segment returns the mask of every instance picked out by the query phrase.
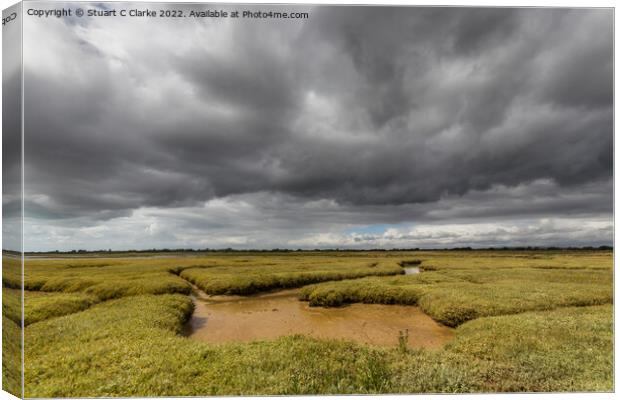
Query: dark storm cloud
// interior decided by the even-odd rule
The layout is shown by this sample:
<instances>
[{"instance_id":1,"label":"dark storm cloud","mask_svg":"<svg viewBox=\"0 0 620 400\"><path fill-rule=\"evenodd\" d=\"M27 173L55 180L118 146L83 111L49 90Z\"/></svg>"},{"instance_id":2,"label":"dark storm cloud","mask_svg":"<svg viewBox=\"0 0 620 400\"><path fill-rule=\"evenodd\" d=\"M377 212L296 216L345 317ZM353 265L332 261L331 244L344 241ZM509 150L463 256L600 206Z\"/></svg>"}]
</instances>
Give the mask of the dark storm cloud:
<instances>
[{"instance_id":1,"label":"dark storm cloud","mask_svg":"<svg viewBox=\"0 0 620 400\"><path fill-rule=\"evenodd\" d=\"M97 19L82 27L55 21L40 23L37 33L48 31L47 52L33 44L33 52L25 56L26 92L26 165L30 210L41 218L88 216L97 220L123 216L140 207L190 207L218 197L270 192L304 201L327 199L354 210L382 206L380 220L399 220L398 208L417 203L430 208L442 198L545 180L557 183L557 196L585 185L600 185L598 201L584 202L574 198L558 213L608 212L611 201L612 151L612 14L610 10L315 7L306 21L211 21L182 24L160 21L129 26L116 20ZM505 216L553 212L553 206L533 203L525 207L504 208ZM491 209L507 201L489 194L482 199Z\"/></svg>"},{"instance_id":2,"label":"dark storm cloud","mask_svg":"<svg viewBox=\"0 0 620 400\"><path fill-rule=\"evenodd\" d=\"M2 110L3 115L2 122L3 140L2 152L3 174L3 194L5 203L8 197L13 201L17 201L21 196L20 190L21 176L21 117L21 51L20 47L21 37L21 20L17 18L10 23L6 23L3 30L2 44L4 57L2 71L2 93L3 97ZM21 10L19 4L3 11L3 18L8 18L13 12L17 13ZM19 215L4 208L4 216ZM15 209L15 204L10 207Z\"/></svg>"},{"instance_id":3,"label":"dark storm cloud","mask_svg":"<svg viewBox=\"0 0 620 400\"><path fill-rule=\"evenodd\" d=\"M2 243L3 249L18 251L22 249L22 195L21 190L22 166L20 162L22 153L21 138L21 51L20 47L21 39L21 21L19 17L3 25L2 45L3 49L2 84L2 94L3 98L2 109L3 116L2 121L2 197ZM8 19L13 12L19 12L22 5L18 4L3 11L3 18Z\"/></svg>"}]
</instances>

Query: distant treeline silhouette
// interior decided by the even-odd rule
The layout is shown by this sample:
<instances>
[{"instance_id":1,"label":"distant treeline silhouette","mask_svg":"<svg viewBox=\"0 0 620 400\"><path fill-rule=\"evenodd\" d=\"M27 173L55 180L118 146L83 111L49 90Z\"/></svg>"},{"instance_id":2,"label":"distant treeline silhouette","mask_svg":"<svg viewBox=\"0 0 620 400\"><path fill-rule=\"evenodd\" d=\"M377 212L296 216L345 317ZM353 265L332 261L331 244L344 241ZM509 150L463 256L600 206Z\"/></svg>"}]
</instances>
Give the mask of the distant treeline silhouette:
<instances>
[{"instance_id":1,"label":"distant treeline silhouette","mask_svg":"<svg viewBox=\"0 0 620 400\"><path fill-rule=\"evenodd\" d=\"M339 248L311 249L288 249L284 248L262 249L241 249L229 248L217 249L205 248L201 249L185 248L178 248L172 249L166 248L158 249L154 248L150 249L113 250L111 249L89 250L80 249L67 251L54 250L56 251L28 252L24 253L29 255L80 254L97 254L106 253L110 254L127 253L279 253L302 252L398 252L425 251L578 251L613 250L613 246L601 245L603 246L583 246L579 247L573 246L562 247L558 246L518 246L512 247L508 246L479 248L473 247L431 248L396 248L384 249L380 248L364 249L343 249ZM11 250L3 250L3 253L17 255L21 253Z\"/></svg>"}]
</instances>

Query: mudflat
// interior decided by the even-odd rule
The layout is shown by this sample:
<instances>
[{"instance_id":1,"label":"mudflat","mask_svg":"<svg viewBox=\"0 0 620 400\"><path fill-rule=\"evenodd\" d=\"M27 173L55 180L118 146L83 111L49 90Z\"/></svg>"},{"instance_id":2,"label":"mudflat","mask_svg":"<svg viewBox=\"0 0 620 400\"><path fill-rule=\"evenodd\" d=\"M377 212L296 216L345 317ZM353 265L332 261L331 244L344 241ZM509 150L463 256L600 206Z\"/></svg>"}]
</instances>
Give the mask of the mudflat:
<instances>
[{"instance_id":1,"label":"mudflat","mask_svg":"<svg viewBox=\"0 0 620 400\"><path fill-rule=\"evenodd\" d=\"M185 329L186 335L196 340L214 343L245 342L260 340L271 340L285 335L302 334L321 339L336 339L351 340L363 344L385 346L394 346L398 344L399 335L406 333L408 345L412 347L439 347L454 337L454 330L436 322L417 307L413 306L369 304L353 304L343 307L332 308L310 307L307 302L298 301L298 289L294 289L252 296L208 296L199 291L194 297L195 310Z\"/></svg>"}]
</instances>

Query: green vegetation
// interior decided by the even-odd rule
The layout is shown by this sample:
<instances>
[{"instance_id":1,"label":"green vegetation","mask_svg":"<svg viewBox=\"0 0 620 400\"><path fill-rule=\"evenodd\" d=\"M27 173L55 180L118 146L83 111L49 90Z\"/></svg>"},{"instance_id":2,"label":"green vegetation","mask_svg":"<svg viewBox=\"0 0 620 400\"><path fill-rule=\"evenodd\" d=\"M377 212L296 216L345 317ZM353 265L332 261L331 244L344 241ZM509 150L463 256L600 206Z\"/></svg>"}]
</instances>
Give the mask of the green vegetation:
<instances>
[{"instance_id":1,"label":"green vegetation","mask_svg":"<svg viewBox=\"0 0 620 400\"><path fill-rule=\"evenodd\" d=\"M2 275L3 287L8 287L17 289L21 289L21 260L19 257L8 255L3 254L2 263Z\"/></svg>"},{"instance_id":2,"label":"green vegetation","mask_svg":"<svg viewBox=\"0 0 620 400\"><path fill-rule=\"evenodd\" d=\"M166 257L54 258L27 260L25 290L26 397L161 396L459 392L547 391L613 391L613 324L612 253L608 251L469 252L419 252L334 253L202 254ZM406 344L412 332L402 332L398 347L374 347L341 341L319 340L295 335L272 341L219 345L193 341L180 334L193 309L188 279L210 293L246 293L314 283L301 289L302 297L315 305L337 305L352 302L417 304L432 317L456 328L456 338L439 350L419 349ZM3 345L4 389L20 394L20 326L19 271L5 268L3 275ZM401 266L417 265L424 273L403 276Z\"/></svg>"},{"instance_id":3,"label":"green vegetation","mask_svg":"<svg viewBox=\"0 0 620 400\"><path fill-rule=\"evenodd\" d=\"M455 342L438 351L414 349L403 352L397 348L372 348L339 341L320 341L297 336L285 337L275 341L246 344L214 345L192 341L177 335L191 311L191 301L180 295L150 296L119 299L96 305L86 311L33 324L26 329L26 396L37 397L230 395L240 394L379 393L602 390L611 390L612 374L612 307L565 308L560 310L480 319L466 324L459 328Z\"/></svg>"},{"instance_id":4,"label":"green vegetation","mask_svg":"<svg viewBox=\"0 0 620 400\"><path fill-rule=\"evenodd\" d=\"M19 397L22 395L21 375L22 369L21 364L21 303L22 299L20 290L9 289L3 286L2 291L2 310L3 314L2 323L2 389ZM3 276L3 282L5 276L21 276L21 258L3 254L2 272Z\"/></svg>"},{"instance_id":5,"label":"green vegetation","mask_svg":"<svg viewBox=\"0 0 620 400\"><path fill-rule=\"evenodd\" d=\"M21 395L21 333L21 327L10 319L3 316L2 323L2 366L3 378L2 385L4 390L17 396Z\"/></svg>"},{"instance_id":6,"label":"green vegetation","mask_svg":"<svg viewBox=\"0 0 620 400\"><path fill-rule=\"evenodd\" d=\"M11 289L3 287L2 290L2 316L8 318L17 324L21 326L21 291L16 289Z\"/></svg>"},{"instance_id":7,"label":"green vegetation","mask_svg":"<svg viewBox=\"0 0 620 400\"><path fill-rule=\"evenodd\" d=\"M24 295L25 303L25 313L24 324L28 325L35 322L72 313L83 310L89 307L97 301L95 297L80 293L69 293L47 292L25 291ZM16 324L21 325L21 311L20 290L15 289L3 288L3 316L11 320Z\"/></svg>"},{"instance_id":8,"label":"green vegetation","mask_svg":"<svg viewBox=\"0 0 620 400\"><path fill-rule=\"evenodd\" d=\"M86 309L98 301L96 297L80 293L64 293L42 292L32 292L28 291L24 293L25 303L25 314L24 323L26 326L32 323L55 317L73 313Z\"/></svg>"},{"instance_id":9,"label":"green vegetation","mask_svg":"<svg viewBox=\"0 0 620 400\"><path fill-rule=\"evenodd\" d=\"M477 319L459 327L455 341L447 345L445 352L457 353L479 361L485 360L487 365L492 367L483 373L487 390L495 391L610 391L613 387L613 305L591 307L563 308L547 312L530 312L521 314Z\"/></svg>"},{"instance_id":10,"label":"green vegetation","mask_svg":"<svg viewBox=\"0 0 620 400\"><path fill-rule=\"evenodd\" d=\"M144 258L133 263L128 260L118 260L108 263L95 259L83 260L27 260L25 265L24 286L27 291L61 292L70 293L80 292L92 296L101 301L127 296L145 294L183 293L188 294L191 289L187 282L175 275L170 273L171 267L145 262Z\"/></svg>"},{"instance_id":11,"label":"green vegetation","mask_svg":"<svg viewBox=\"0 0 620 400\"><path fill-rule=\"evenodd\" d=\"M375 275L403 274L402 268L394 261L365 256L335 257L329 254L317 253L308 255L229 255L153 257L109 258L30 259L26 261L24 288L29 291L64 292L69 293L80 292L94 296L101 301L126 296L145 294L179 293L188 294L191 289L187 281L193 282L207 292L214 294L247 294L281 288L302 286L309 283ZM5 287L19 287L19 274L3 277Z\"/></svg>"},{"instance_id":12,"label":"green vegetation","mask_svg":"<svg viewBox=\"0 0 620 400\"><path fill-rule=\"evenodd\" d=\"M393 262L383 262L360 260L345 260L340 262L325 263L321 259L319 263L315 262L288 260L284 263L269 263L262 265L237 266L233 268L226 266L214 266L184 269L180 274L180 276L195 284L208 294L214 295L227 294L247 295L263 291L303 286L314 282L333 281L370 276L380 276L402 274L403 270L399 265Z\"/></svg>"},{"instance_id":13,"label":"green vegetation","mask_svg":"<svg viewBox=\"0 0 620 400\"><path fill-rule=\"evenodd\" d=\"M309 301L311 306L337 306L352 302L419 305L424 312L445 325L456 326L466 321L485 316L511 314L534 310L550 310L558 307L594 305L611 303L613 299L612 270L607 261L603 263L595 263L599 258L586 254L582 258L578 253L568 257L562 254L552 257L522 258L526 267L513 267L514 259L489 258L486 262L498 268L481 267L475 260L467 260L455 267L450 266L450 259L439 268L435 259L428 260L432 264L431 271L419 274L385 278L369 278L324 283L303 287L299 299ZM425 262L420 267L426 269Z\"/></svg>"}]
</instances>

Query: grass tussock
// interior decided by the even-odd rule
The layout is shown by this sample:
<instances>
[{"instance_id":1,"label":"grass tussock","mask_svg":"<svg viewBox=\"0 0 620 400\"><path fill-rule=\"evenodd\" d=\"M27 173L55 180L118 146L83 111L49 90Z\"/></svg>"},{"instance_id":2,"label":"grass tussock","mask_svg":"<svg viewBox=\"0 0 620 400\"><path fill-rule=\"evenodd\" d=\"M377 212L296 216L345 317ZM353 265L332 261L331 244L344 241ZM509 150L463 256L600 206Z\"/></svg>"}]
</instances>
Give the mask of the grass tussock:
<instances>
[{"instance_id":1,"label":"grass tussock","mask_svg":"<svg viewBox=\"0 0 620 400\"><path fill-rule=\"evenodd\" d=\"M24 325L29 325L36 322L84 310L98 302L96 297L81 293L44 292L24 291L24 311L25 315L24 320ZM21 291L16 289L3 288L3 315L17 324L21 324Z\"/></svg>"},{"instance_id":2,"label":"grass tussock","mask_svg":"<svg viewBox=\"0 0 620 400\"><path fill-rule=\"evenodd\" d=\"M467 321L484 316L511 314L535 310L548 310L560 307L597 305L611 303L613 299L612 272L607 260L600 264L587 264L599 259L587 253L580 264L571 259L569 264L565 256L554 258L524 258L528 267L502 268L495 269L483 268L470 262L470 268L439 268L414 275L381 278L373 277L316 284L301 288L300 300L309 301L311 306L338 306L353 302L416 305L436 320L448 326L457 326ZM547 268L541 268L537 263L543 263ZM496 261L491 258L488 262Z\"/></svg>"},{"instance_id":3,"label":"grass tussock","mask_svg":"<svg viewBox=\"0 0 620 400\"><path fill-rule=\"evenodd\" d=\"M247 294L280 288L296 287L311 283L360 277L372 275L391 275L404 273L395 260L389 259L385 260L369 254L338 256L327 253L296 255L221 255L216 253L212 255L166 257L162 258L74 258L27 259L25 263L24 286L29 291L63 292L68 293L80 292L96 297L99 301L142 294L189 293L191 289L186 280L193 282L210 293L224 293ZM9 271L2 276L6 287L19 288L20 271Z\"/></svg>"},{"instance_id":4,"label":"grass tussock","mask_svg":"<svg viewBox=\"0 0 620 400\"><path fill-rule=\"evenodd\" d=\"M419 266L422 262L422 260L417 259L414 259L410 260L404 260L400 262L399 263L400 266L404 267Z\"/></svg>"},{"instance_id":5,"label":"grass tussock","mask_svg":"<svg viewBox=\"0 0 620 400\"><path fill-rule=\"evenodd\" d=\"M179 293L186 294L190 293L191 289L187 282L170 272L173 267L155 262L151 264L142 259L135 260L129 259L115 259L105 262L95 259L52 259L38 260L26 260L24 276L24 286L27 293L40 292L51 292L74 293L75 296L58 297L59 301L71 299L75 302L93 298L97 301L103 301L128 296L147 294ZM20 278L10 275L4 277L5 286L15 287L13 280Z\"/></svg>"},{"instance_id":6,"label":"grass tussock","mask_svg":"<svg viewBox=\"0 0 620 400\"><path fill-rule=\"evenodd\" d=\"M258 292L304 286L311 283L359 278L369 276L382 276L402 274L403 270L398 264L391 262L377 263L363 260L345 263L311 263L272 265L268 266L260 265L241 265L234 267L227 266L206 268L191 268L182 270L180 276L195 284L208 294L215 295L227 294L244 295L253 294Z\"/></svg>"},{"instance_id":7,"label":"grass tussock","mask_svg":"<svg viewBox=\"0 0 620 400\"><path fill-rule=\"evenodd\" d=\"M2 261L2 279L3 287L7 287L17 289L21 289L21 258L10 255L3 254Z\"/></svg>"},{"instance_id":8,"label":"grass tussock","mask_svg":"<svg viewBox=\"0 0 620 400\"><path fill-rule=\"evenodd\" d=\"M2 292L2 389L18 397L21 397L21 300L21 291L16 289L11 289L3 287ZM19 264L10 263L3 265L3 274L9 272Z\"/></svg>"},{"instance_id":9,"label":"grass tussock","mask_svg":"<svg viewBox=\"0 0 620 400\"><path fill-rule=\"evenodd\" d=\"M531 391L575 391L612 390L612 306L567 308L560 310L480 319L463 325L458 330L455 342L440 350L373 348L340 341L323 341L297 336L285 337L274 341L243 344L214 345L192 341L177 334L191 311L191 303L187 297L176 295L149 295L119 299L96 305L83 312L32 324L26 328L26 396L37 397L235 395L460 392ZM540 342L541 333L549 340Z\"/></svg>"},{"instance_id":10,"label":"grass tussock","mask_svg":"<svg viewBox=\"0 0 620 400\"><path fill-rule=\"evenodd\" d=\"M467 323L458 328L455 341L449 344L444 351L465 356L471 359L486 361L494 366L493 370L484 371L485 386L492 391L535 391L539 392L560 391L609 391L613 389L613 305L609 304L601 306L565 308L544 312L529 312L516 315L481 318Z\"/></svg>"},{"instance_id":11,"label":"grass tussock","mask_svg":"<svg viewBox=\"0 0 620 400\"><path fill-rule=\"evenodd\" d=\"M65 293L43 292L26 292L24 297L25 301L25 314L24 323L26 326L36 322L56 317L81 311L86 309L98 302L97 298L93 296L81 293Z\"/></svg>"},{"instance_id":12,"label":"grass tussock","mask_svg":"<svg viewBox=\"0 0 620 400\"><path fill-rule=\"evenodd\" d=\"M21 397L21 326L3 315L2 324L2 389L18 397Z\"/></svg>"},{"instance_id":13,"label":"grass tussock","mask_svg":"<svg viewBox=\"0 0 620 400\"><path fill-rule=\"evenodd\" d=\"M2 316L11 320L21 326L21 298L21 291L17 289L12 289L4 287L2 289Z\"/></svg>"},{"instance_id":14,"label":"grass tussock","mask_svg":"<svg viewBox=\"0 0 620 400\"><path fill-rule=\"evenodd\" d=\"M612 252L469 252L252 254L175 256L165 258L113 257L27 260L25 276L26 397L259 395L541 391L613 391L613 329ZM179 335L193 308L188 279L211 294L243 294L313 283L301 289L301 297L313 305L334 306L354 302L417 305L437 320L456 328L456 338L441 349L427 350L408 347L408 338L416 332L403 332L399 347L380 348L339 341L328 341L292 336L264 342L214 345L194 341ZM19 395L19 349L21 305L19 286L20 265L12 262L3 271L3 388ZM421 274L404 276L399 263L420 260Z\"/></svg>"}]
</instances>

